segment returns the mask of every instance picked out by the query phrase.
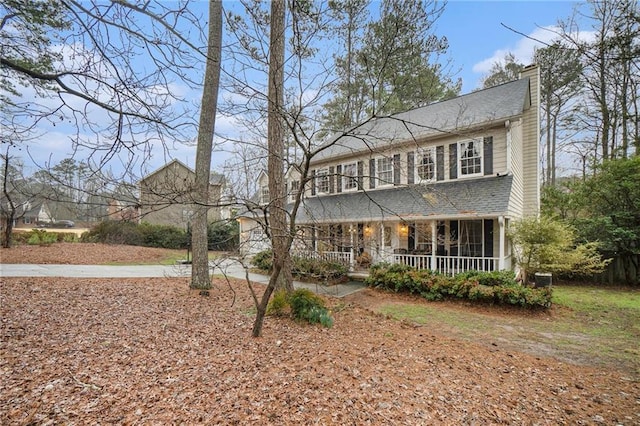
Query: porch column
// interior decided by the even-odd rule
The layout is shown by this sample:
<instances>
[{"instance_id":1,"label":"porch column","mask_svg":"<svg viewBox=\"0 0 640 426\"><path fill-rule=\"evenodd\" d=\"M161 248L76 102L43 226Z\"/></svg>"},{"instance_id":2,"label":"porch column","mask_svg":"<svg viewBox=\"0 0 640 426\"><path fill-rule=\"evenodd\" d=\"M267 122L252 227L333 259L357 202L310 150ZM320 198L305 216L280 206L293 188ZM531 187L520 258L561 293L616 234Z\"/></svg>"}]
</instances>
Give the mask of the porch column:
<instances>
[{"instance_id":1,"label":"porch column","mask_svg":"<svg viewBox=\"0 0 640 426\"><path fill-rule=\"evenodd\" d=\"M505 224L505 220L504 216L498 216L499 232L499 259L498 270L505 270L505 253L506 239Z\"/></svg>"},{"instance_id":2,"label":"porch column","mask_svg":"<svg viewBox=\"0 0 640 426\"><path fill-rule=\"evenodd\" d=\"M432 219L431 224L431 231L432 235L431 248L431 270L436 271L437 271L437 261L436 257L437 247L437 221Z\"/></svg>"},{"instance_id":3,"label":"porch column","mask_svg":"<svg viewBox=\"0 0 640 426\"><path fill-rule=\"evenodd\" d=\"M349 225L350 241L350 246L351 244L350 253L350 270L354 272L355 266L355 259L354 238L354 234L353 225L351 224Z\"/></svg>"}]
</instances>

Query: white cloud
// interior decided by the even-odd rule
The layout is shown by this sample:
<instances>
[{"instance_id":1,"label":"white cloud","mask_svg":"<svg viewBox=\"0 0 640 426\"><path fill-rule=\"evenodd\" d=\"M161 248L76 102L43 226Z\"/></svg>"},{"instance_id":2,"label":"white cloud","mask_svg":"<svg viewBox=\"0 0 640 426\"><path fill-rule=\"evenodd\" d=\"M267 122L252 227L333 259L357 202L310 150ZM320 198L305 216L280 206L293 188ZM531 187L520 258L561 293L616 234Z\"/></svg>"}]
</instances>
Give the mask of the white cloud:
<instances>
[{"instance_id":1,"label":"white cloud","mask_svg":"<svg viewBox=\"0 0 640 426\"><path fill-rule=\"evenodd\" d=\"M516 61L526 65L532 63L535 48L539 48L552 43L559 38L558 34L560 30L557 26L548 26L546 27L538 27L526 37L522 37L513 45L496 50L491 57L485 59L473 65L472 69L474 73L487 74L494 63L504 63L505 54L512 53L515 57ZM588 42L593 40L595 36L594 31L580 31L579 33L571 34L571 38L574 39Z\"/></svg>"},{"instance_id":2,"label":"white cloud","mask_svg":"<svg viewBox=\"0 0 640 426\"><path fill-rule=\"evenodd\" d=\"M478 73L485 74L489 72L494 63L503 63L505 55L509 53L513 54L519 63L530 64L532 60L535 47L541 47L557 38L557 32L558 28L554 26L545 27L537 28L526 37L522 37L513 45L496 50L491 57L485 59L473 65L472 69L474 73Z\"/></svg>"}]
</instances>

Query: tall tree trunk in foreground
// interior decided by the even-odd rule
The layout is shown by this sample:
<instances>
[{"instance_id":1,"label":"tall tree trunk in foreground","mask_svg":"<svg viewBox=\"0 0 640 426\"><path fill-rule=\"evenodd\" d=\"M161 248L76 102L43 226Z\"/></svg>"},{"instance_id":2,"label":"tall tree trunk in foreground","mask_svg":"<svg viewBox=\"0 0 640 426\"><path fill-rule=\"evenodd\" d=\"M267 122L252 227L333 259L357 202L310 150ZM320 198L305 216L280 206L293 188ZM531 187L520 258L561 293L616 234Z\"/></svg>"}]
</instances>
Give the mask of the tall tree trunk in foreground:
<instances>
[{"instance_id":1,"label":"tall tree trunk in foreground","mask_svg":"<svg viewBox=\"0 0 640 426\"><path fill-rule=\"evenodd\" d=\"M273 268L268 285L259 304L253 329L253 337L260 337L264 318L271 294L276 287L281 287L287 290L292 290L287 219L285 208L284 173L284 135L282 111L283 106L284 62L285 28L285 0L274 0L271 4L271 15L268 99L268 174L270 199L269 206L269 223L273 253Z\"/></svg>"},{"instance_id":2,"label":"tall tree trunk in foreground","mask_svg":"<svg viewBox=\"0 0 640 426\"><path fill-rule=\"evenodd\" d=\"M209 27L207 55L197 145L195 173L194 210L191 241L193 254L191 283L189 287L199 289L207 289L211 287L209 274L207 230L208 220L210 175L211 155L215 125L215 119L219 86L221 59L222 25L222 6L220 0L211 0L209 4Z\"/></svg>"}]
</instances>

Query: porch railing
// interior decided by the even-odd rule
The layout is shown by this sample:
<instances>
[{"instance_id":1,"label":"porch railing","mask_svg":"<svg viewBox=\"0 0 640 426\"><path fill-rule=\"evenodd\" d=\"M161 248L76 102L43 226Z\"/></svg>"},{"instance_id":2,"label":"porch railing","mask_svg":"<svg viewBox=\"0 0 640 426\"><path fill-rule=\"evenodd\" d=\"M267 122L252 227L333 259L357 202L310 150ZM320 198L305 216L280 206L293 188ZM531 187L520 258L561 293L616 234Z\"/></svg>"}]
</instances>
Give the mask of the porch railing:
<instances>
[{"instance_id":1,"label":"porch railing","mask_svg":"<svg viewBox=\"0 0 640 426\"><path fill-rule=\"evenodd\" d=\"M434 257L429 255L393 254L392 262L395 263L407 265L417 269L430 269L448 275L453 275L471 270L484 271L495 271L499 269L499 259L492 257L475 257L453 256L435 256L435 266L433 263Z\"/></svg>"},{"instance_id":2,"label":"porch railing","mask_svg":"<svg viewBox=\"0 0 640 426\"><path fill-rule=\"evenodd\" d=\"M326 251L322 252L308 251L292 251L292 256L310 259L320 260L339 263L343 264L348 267L351 267L353 261L352 256L352 252L342 252Z\"/></svg>"}]
</instances>

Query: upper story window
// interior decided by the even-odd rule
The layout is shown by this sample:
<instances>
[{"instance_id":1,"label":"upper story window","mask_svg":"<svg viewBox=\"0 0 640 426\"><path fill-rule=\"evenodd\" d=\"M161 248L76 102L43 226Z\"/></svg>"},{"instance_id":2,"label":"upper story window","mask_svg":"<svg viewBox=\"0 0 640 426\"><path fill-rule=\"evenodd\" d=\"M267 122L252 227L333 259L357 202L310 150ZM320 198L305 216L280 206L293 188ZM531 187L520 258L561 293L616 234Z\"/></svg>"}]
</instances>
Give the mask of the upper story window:
<instances>
[{"instance_id":1,"label":"upper story window","mask_svg":"<svg viewBox=\"0 0 640 426\"><path fill-rule=\"evenodd\" d=\"M268 185L263 185L262 187L261 185L260 199L260 203L263 204L268 204L270 201L270 195Z\"/></svg>"},{"instance_id":2,"label":"upper story window","mask_svg":"<svg viewBox=\"0 0 640 426\"><path fill-rule=\"evenodd\" d=\"M465 141L459 142L459 157L458 161L459 165L460 176L465 176L482 175L482 166L483 162L482 155L483 149L481 140L469 140Z\"/></svg>"},{"instance_id":3,"label":"upper story window","mask_svg":"<svg viewBox=\"0 0 640 426\"><path fill-rule=\"evenodd\" d=\"M417 156L416 163L416 170L419 181L433 181L436 177L436 151L434 146L430 148L426 148L419 151Z\"/></svg>"},{"instance_id":4,"label":"upper story window","mask_svg":"<svg viewBox=\"0 0 640 426\"><path fill-rule=\"evenodd\" d=\"M392 157L383 157L377 159L376 169L378 181L380 186L389 185L393 183L393 162Z\"/></svg>"},{"instance_id":5,"label":"upper story window","mask_svg":"<svg viewBox=\"0 0 640 426\"><path fill-rule=\"evenodd\" d=\"M316 190L318 194L329 193L329 178L327 169L321 169L316 172Z\"/></svg>"},{"instance_id":6,"label":"upper story window","mask_svg":"<svg viewBox=\"0 0 640 426\"><path fill-rule=\"evenodd\" d=\"M344 190L348 191L357 189L358 183L357 167L357 163L353 163L345 164L342 169L342 185Z\"/></svg>"},{"instance_id":7,"label":"upper story window","mask_svg":"<svg viewBox=\"0 0 640 426\"><path fill-rule=\"evenodd\" d=\"M291 202L295 201L295 200L300 188L300 181L298 180L295 180L291 181L291 190L289 195Z\"/></svg>"}]
</instances>

